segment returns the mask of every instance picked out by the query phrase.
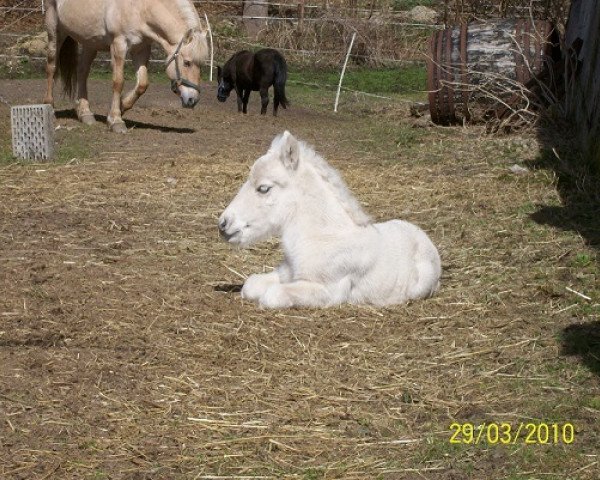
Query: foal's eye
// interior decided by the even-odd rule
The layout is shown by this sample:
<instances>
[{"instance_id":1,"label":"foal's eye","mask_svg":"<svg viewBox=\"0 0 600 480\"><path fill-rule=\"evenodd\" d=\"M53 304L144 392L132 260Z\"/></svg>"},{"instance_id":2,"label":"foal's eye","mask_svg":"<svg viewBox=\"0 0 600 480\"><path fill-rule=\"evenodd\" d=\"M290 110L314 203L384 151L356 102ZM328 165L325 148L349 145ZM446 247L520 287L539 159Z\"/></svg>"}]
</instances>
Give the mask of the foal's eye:
<instances>
[{"instance_id":1,"label":"foal's eye","mask_svg":"<svg viewBox=\"0 0 600 480\"><path fill-rule=\"evenodd\" d=\"M272 186L268 185L261 185L257 188L257 192L262 193L260 194L265 194L269 192L271 190Z\"/></svg>"},{"instance_id":2,"label":"foal's eye","mask_svg":"<svg viewBox=\"0 0 600 480\"><path fill-rule=\"evenodd\" d=\"M186 67L190 67L191 65L191 61L187 60L186 59L183 63L184 66Z\"/></svg>"}]
</instances>

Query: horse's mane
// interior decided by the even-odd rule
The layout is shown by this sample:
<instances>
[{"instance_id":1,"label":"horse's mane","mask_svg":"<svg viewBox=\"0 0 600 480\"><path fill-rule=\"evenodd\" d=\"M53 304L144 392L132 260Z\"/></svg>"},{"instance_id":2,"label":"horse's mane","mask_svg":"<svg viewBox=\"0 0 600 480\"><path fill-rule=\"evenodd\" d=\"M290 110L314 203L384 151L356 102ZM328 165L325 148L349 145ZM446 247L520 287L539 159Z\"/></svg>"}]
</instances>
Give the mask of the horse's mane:
<instances>
[{"instance_id":1,"label":"horse's mane","mask_svg":"<svg viewBox=\"0 0 600 480\"><path fill-rule=\"evenodd\" d=\"M193 54L196 61L201 62L205 60L208 55L208 50L205 37L202 34L203 30L199 15L191 0L175 0L176 5L180 14L185 22L188 29L193 31L192 41L190 50ZM170 3L173 0L169 0Z\"/></svg>"},{"instance_id":2,"label":"horse's mane","mask_svg":"<svg viewBox=\"0 0 600 480\"><path fill-rule=\"evenodd\" d=\"M187 24L188 29L200 29L201 27L200 19L198 13L193 4L191 0L175 0L176 5L177 4L178 8Z\"/></svg>"},{"instance_id":3,"label":"horse's mane","mask_svg":"<svg viewBox=\"0 0 600 480\"><path fill-rule=\"evenodd\" d=\"M365 212L360 204L348 187L337 170L326 162L327 161L314 151L315 150L304 142L299 141L301 161L308 163L317 174L330 188L335 197L340 203L345 211L356 224L360 226L365 226L371 224L372 220L369 215Z\"/></svg>"}]
</instances>

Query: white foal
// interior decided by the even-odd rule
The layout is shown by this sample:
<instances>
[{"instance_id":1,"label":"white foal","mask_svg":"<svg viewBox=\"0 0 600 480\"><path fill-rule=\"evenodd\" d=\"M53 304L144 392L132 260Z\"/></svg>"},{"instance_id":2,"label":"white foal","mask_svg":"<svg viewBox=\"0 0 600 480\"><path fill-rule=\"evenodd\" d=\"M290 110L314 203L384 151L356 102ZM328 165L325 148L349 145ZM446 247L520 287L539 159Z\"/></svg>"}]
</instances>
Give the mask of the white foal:
<instances>
[{"instance_id":1,"label":"white foal","mask_svg":"<svg viewBox=\"0 0 600 480\"><path fill-rule=\"evenodd\" d=\"M285 260L271 273L250 275L243 287L241 297L256 301L265 308L283 308L295 306L323 307L344 303L384 305L403 303L409 300L429 297L438 289L441 272L441 264L438 251L426 234L415 225L401 220L393 220L383 223L373 223L350 192L338 172L309 147L287 132L274 139L267 153L258 159L253 166L248 179L219 219L219 231L228 242L244 248L272 236L281 237Z\"/></svg>"}]
</instances>

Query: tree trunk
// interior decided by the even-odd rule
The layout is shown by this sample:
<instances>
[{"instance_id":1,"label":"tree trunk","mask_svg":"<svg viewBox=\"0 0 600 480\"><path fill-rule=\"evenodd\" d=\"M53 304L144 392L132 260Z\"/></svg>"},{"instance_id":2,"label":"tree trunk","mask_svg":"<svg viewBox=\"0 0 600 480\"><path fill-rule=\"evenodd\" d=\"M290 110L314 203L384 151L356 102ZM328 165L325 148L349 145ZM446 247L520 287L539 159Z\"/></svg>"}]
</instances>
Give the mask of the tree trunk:
<instances>
[{"instance_id":1,"label":"tree trunk","mask_svg":"<svg viewBox=\"0 0 600 480\"><path fill-rule=\"evenodd\" d=\"M247 34L249 38L255 40L258 36L261 30L267 26L268 8L268 3L264 0L244 0L243 17L243 21Z\"/></svg>"},{"instance_id":2,"label":"tree trunk","mask_svg":"<svg viewBox=\"0 0 600 480\"><path fill-rule=\"evenodd\" d=\"M595 169L600 172L600 5L597 0L573 0L571 7L566 33L567 89L565 103L568 118L574 126L580 148L586 161Z\"/></svg>"}]
</instances>

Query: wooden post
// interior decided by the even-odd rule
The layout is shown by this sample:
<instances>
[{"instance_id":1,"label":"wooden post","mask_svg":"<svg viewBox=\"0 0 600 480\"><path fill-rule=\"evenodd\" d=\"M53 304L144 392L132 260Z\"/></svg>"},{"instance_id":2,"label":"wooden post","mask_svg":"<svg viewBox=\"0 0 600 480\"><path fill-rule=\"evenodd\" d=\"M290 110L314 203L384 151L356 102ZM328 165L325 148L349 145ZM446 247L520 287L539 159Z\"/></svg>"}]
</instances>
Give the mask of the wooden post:
<instances>
[{"instance_id":1,"label":"wooden post","mask_svg":"<svg viewBox=\"0 0 600 480\"><path fill-rule=\"evenodd\" d=\"M298 19L299 17L298 25L298 29L301 30L303 29L304 18L305 12L305 0L300 0L300 2L298 5Z\"/></svg>"},{"instance_id":2,"label":"wooden post","mask_svg":"<svg viewBox=\"0 0 600 480\"><path fill-rule=\"evenodd\" d=\"M212 82L213 76L213 39L211 27L206 13L204 13L205 20L206 20L210 43L210 66L209 81Z\"/></svg>"},{"instance_id":3,"label":"wooden post","mask_svg":"<svg viewBox=\"0 0 600 480\"><path fill-rule=\"evenodd\" d=\"M334 112L337 112L338 103L343 79L349 58L353 45L356 35L355 31L352 36L348 51L346 55L344 64L341 73L334 106Z\"/></svg>"}]
</instances>

